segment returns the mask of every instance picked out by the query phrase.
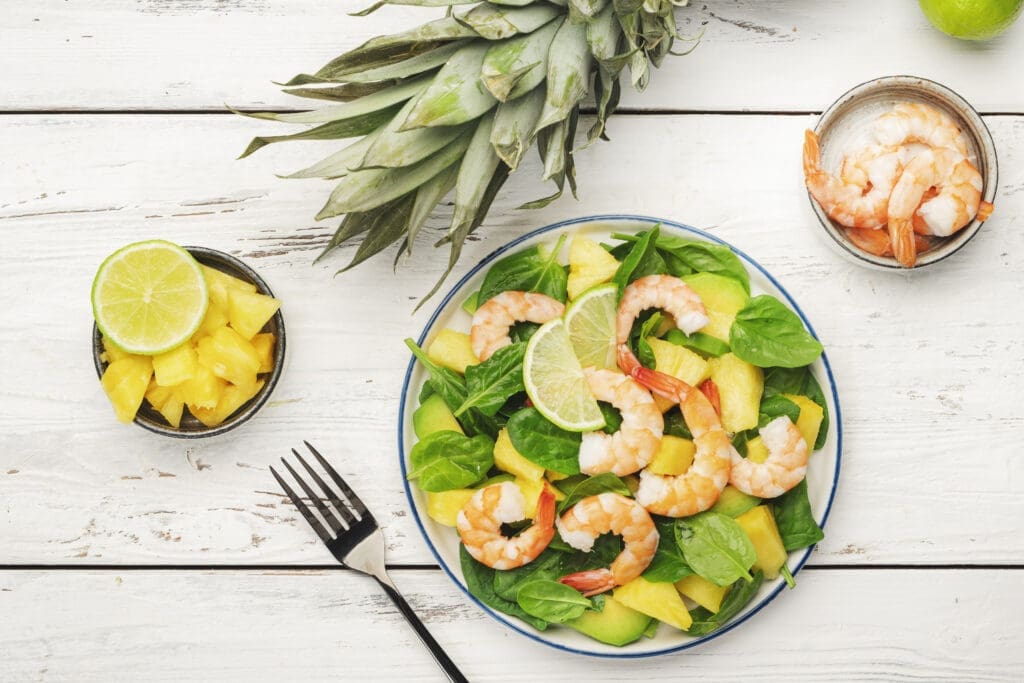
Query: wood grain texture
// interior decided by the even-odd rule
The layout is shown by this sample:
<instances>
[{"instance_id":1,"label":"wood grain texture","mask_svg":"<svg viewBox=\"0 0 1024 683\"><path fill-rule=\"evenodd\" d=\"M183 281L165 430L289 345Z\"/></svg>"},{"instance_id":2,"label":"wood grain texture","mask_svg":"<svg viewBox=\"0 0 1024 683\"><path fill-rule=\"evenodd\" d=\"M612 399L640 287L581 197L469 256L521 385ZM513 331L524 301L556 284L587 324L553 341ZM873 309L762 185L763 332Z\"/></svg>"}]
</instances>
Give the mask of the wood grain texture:
<instances>
[{"instance_id":1,"label":"wood grain texture","mask_svg":"<svg viewBox=\"0 0 1024 683\"><path fill-rule=\"evenodd\" d=\"M398 612L369 579L347 572L214 572L10 571L0 574L0 609L19 618L0 620L0 679L14 681L261 681L439 681L443 678ZM839 570L802 572L797 590L784 593L748 623L693 650L646 660L598 660L557 652L504 628L466 600L439 570L396 572L396 581L434 635L471 681L633 680L808 681L926 680L931 681L1014 681L1024 669L1024 596L1019 589L1019 573L981 570L920 572Z\"/></svg>"},{"instance_id":2,"label":"wood grain texture","mask_svg":"<svg viewBox=\"0 0 1024 683\"><path fill-rule=\"evenodd\" d=\"M441 10L392 7L362 18L345 14L370 4L361 0L39 0L7 6L0 29L6 76L0 84L0 110L90 109L223 110L224 102L240 107L303 107L302 101L282 94L272 83L318 68L336 55L382 33L394 32L440 16ZM669 59L643 95L627 91L622 106L647 109L819 111L854 84L883 75L910 74L932 78L957 90L981 111L1024 113L1024 90L1006 81L1024 60L1024 25L1018 25L996 40L977 45L955 40L931 28L915 3L869 0L858 2L787 0L709 0L676 10L682 34L703 37L702 43L690 56Z\"/></svg>"},{"instance_id":3,"label":"wood grain texture","mask_svg":"<svg viewBox=\"0 0 1024 683\"><path fill-rule=\"evenodd\" d=\"M0 226L0 281L7 296L0 324L0 564L23 563L325 563L330 558L278 492L265 467L305 438L322 447L383 520L393 563L432 563L408 510L395 455L397 400L409 355L400 341L421 331L431 305L414 315L411 310L439 273L440 258L429 246L446 226L445 215L433 217L413 257L394 276L387 254L333 280L351 250L310 266L334 226L312 222L331 185L274 178L322 156L333 144L285 143L243 161L232 160L252 135L280 129L270 122L198 115L6 116L0 132ZM823 242L801 186L798 146L812 116L621 116L610 129L616 144L601 143L579 153L580 202L565 198L535 213L512 208L545 192L534 158L507 185L479 236L469 243L456 276L505 241L531 228L586 213L627 212L665 217L703 227L747 252L776 275L813 321L835 370L845 422L843 472L827 538L812 559L818 563L1024 563L1024 470L1014 448L1024 423L1016 397L1024 381L1022 321L1024 233L1024 117L988 117L1000 154L1001 188L993 218L962 252L927 271L896 275L866 271L839 258ZM290 345L284 376L269 405L245 428L211 440L174 441L115 423L90 364L88 287L101 258L125 242L151 237L214 247L241 255L262 273L283 300Z\"/></svg>"}]
</instances>

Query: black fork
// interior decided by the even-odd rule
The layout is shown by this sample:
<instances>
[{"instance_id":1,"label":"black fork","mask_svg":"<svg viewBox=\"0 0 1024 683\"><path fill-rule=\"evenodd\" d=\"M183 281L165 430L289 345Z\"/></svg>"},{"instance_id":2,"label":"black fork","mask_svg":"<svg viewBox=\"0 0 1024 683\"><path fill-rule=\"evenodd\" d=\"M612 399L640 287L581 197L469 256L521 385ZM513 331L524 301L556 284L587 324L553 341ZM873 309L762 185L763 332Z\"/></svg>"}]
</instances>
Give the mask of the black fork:
<instances>
[{"instance_id":1,"label":"black fork","mask_svg":"<svg viewBox=\"0 0 1024 683\"><path fill-rule=\"evenodd\" d=\"M330 506L307 484L283 457L282 462L329 527L325 527L313 512L276 471L270 466L271 473L302 515L335 557L342 565L371 576L375 579L415 630L419 637L451 680L459 683L468 681L433 637L397 589L386 572L384 538L374 517L359 498L320 453L305 440L304 443L340 491L340 495L332 489L294 448L292 453L323 493Z\"/></svg>"}]
</instances>

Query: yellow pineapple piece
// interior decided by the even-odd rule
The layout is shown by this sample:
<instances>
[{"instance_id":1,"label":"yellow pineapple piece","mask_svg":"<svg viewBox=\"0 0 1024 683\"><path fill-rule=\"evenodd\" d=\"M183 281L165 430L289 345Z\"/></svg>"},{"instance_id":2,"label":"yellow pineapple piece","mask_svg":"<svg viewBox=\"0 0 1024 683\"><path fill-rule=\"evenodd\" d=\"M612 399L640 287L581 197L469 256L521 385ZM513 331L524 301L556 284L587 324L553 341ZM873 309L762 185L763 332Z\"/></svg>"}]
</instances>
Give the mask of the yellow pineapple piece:
<instances>
[{"instance_id":1,"label":"yellow pineapple piece","mask_svg":"<svg viewBox=\"0 0 1024 683\"><path fill-rule=\"evenodd\" d=\"M614 599L629 607L682 630L689 628L692 623L692 618L675 586L671 583L657 583L648 581L641 576L627 583L614 589L613 595Z\"/></svg>"},{"instance_id":2,"label":"yellow pineapple piece","mask_svg":"<svg viewBox=\"0 0 1024 683\"><path fill-rule=\"evenodd\" d=\"M731 586L719 586L696 574L692 574L674 583L676 589L682 594L713 613L718 613L723 599Z\"/></svg>"},{"instance_id":3,"label":"yellow pineapple piece","mask_svg":"<svg viewBox=\"0 0 1024 683\"><path fill-rule=\"evenodd\" d=\"M192 378L175 387L179 396L194 415L197 409L211 409L216 406L227 384L225 380L218 377L207 367L199 362Z\"/></svg>"},{"instance_id":4,"label":"yellow pineapple piece","mask_svg":"<svg viewBox=\"0 0 1024 683\"><path fill-rule=\"evenodd\" d=\"M711 378L717 386L720 399L722 424L726 431L733 433L757 427L760 403L764 385L764 377L762 369L740 359L734 353L728 353L716 358L709 359Z\"/></svg>"},{"instance_id":5,"label":"yellow pineapple piece","mask_svg":"<svg viewBox=\"0 0 1024 683\"><path fill-rule=\"evenodd\" d=\"M757 463L762 463L767 460L769 453L767 447L760 436L756 436L747 442L747 459Z\"/></svg>"},{"instance_id":6,"label":"yellow pineapple piece","mask_svg":"<svg viewBox=\"0 0 1024 683\"><path fill-rule=\"evenodd\" d=\"M685 473L690 467L694 459L696 448L691 440L665 434L653 459L646 469L653 474L674 476Z\"/></svg>"},{"instance_id":7,"label":"yellow pineapple piece","mask_svg":"<svg viewBox=\"0 0 1024 683\"><path fill-rule=\"evenodd\" d=\"M478 364L479 360L473 352L469 335L446 327L440 331L427 348L427 355L434 362L461 374L465 374L465 369L469 366Z\"/></svg>"},{"instance_id":8,"label":"yellow pineapple piece","mask_svg":"<svg viewBox=\"0 0 1024 683\"><path fill-rule=\"evenodd\" d=\"M228 325L229 320L226 307L222 307L216 303L211 299L201 325L192 338L193 343L204 337L213 333L216 329Z\"/></svg>"},{"instance_id":9,"label":"yellow pineapple piece","mask_svg":"<svg viewBox=\"0 0 1024 683\"><path fill-rule=\"evenodd\" d=\"M211 335L198 341L198 362L213 372L213 374L234 384L249 388L256 382L260 361L256 350L252 343L230 327L220 327Z\"/></svg>"},{"instance_id":10,"label":"yellow pineapple piece","mask_svg":"<svg viewBox=\"0 0 1024 683\"><path fill-rule=\"evenodd\" d=\"M266 382L261 380L250 386L240 386L229 384L223 389L221 396L214 408L202 408L190 409L198 420L208 427L213 427L222 423L251 399L259 393Z\"/></svg>"},{"instance_id":11,"label":"yellow pineapple piece","mask_svg":"<svg viewBox=\"0 0 1024 683\"><path fill-rule=\"evenodd\" d=\"M184 401L177 392L174 392L170 398L159 408L157 408L158 412L163 416L172 427L176 428L180 427L180 423L184 410Z\"/></svg>"},{"instance_id":12,"label":"yellow pineapple piece","mask_svg":"<svg viewBox=\"0 0 1024 683\"><path fill-rule=\"evenodd\" d=\"M570 299L575 299L583 292L592 287L610 281L620 265L616 259L596 242L580 234L576 234L571 241L569 255L569 272L567 284L567 291Z\"/></svg>"},{"instance_id":13,"label":"yellow pineapple piece","mask_svg":"<svg viewBox=\"0 0 1024 683\"><path fill-rule=\"evenodd\" d=\"M735 519L753 543L757 555L757 559L752 568L763 570L765 579L770 580L776 578L788 557L772 513L767 505L759 505Z\"/></svg>"},{"instance_id":14,"label":"yellow pineapple piece","mask_svg":"<svg viewBox=\"0 0 1024 683\"><path fill-rule=\"evenodd\" d=\"M187 342L171 350L153 357L153 365L156 383L165 387L175 386L189 379L194 375L197 358L196 351L191 342Z\"/></svg>"},{"instance_id":15,"label":"yellow pineapple piece","mask_svg":"<svg viewBox=\"0 0 1024 683\"><path fill-rule=\"evenodd\" d=\"M519 488L524 497L525 505L525 514L526 518L533 519L535 516L540 496L545 486L549 487L554 495L556 503L566 498L565 494L545 480L543 479L538 480L526 479L522 477L516 477L514 482Z\"/></svg>"},{"instance_id":16,"label":"yellow pineapple piece","mask_svg":"<svg viewBox=\"0 0 1024 683\"><path fill-rule=\"evenodd\" d=\"M113 406L117 419L124 423L129 423L134 419L149 386L153 371L151 357L128 355L110 363L101 378L101 383Z\"/></svg>"},{"instance_id":17,"label":"yellow pineapple piece","mask_svg":"<svg viewBox=\"0 0 1024 683\"><path fill-rule=\"evenodd\" d=\"M699 355L689 349L655 337L648 337L647 341L655 357L656 369L686 382L692 386L697 387L709 377L711 373L709 363ZM663 413L668 411L675 403L668 399L655 395L655 401Z\"/></svg>"},{"instance_id":18,"label":"yellow pineapple piece","mask_svg":"<svg viewBox=\"0 0 1024 683\"><path fill-rule=\"evenodd\" d=\"M228 289L228 315L231 327L247 340L251 340L277 312L281 305L279 300L262 294L234 289Z\"/></svg>"},{"instance_id":19,"label":"yellow pineapple piece","mask_svg":"<svg viewBox=\"0 0 1024 683\"><path fill-rule=\"evenodd\" d=\"M126 352L119 348L104 336L102 339L102 343L104 351L101 354L100 358L102 362L110 363L133 355Z\"/></svg>"},{"instance_id":20,"label":"yellow pineapple piece","mask_svg":"<svg viewBox=\"0 0 1024 683\"><path fill-rule=\"evenodd\" d=\"M214 268L200 264L206 281L211 302L226 312L228 308L228 290L236 290L255 293L257 289L256 285L234 277Z\"/></svg>"},{"instance_id":21,"label":"yellow pineapple piece","mask_svg":"<svg viewBox=\"0 0 1024 683\"><path fill-rule=\"evenodd\" d=\"M809 453L813 451L824 416L823 408L806 396L789 394L782 395L796 404L800 409L800 414L796 424L807 443Z\"/></svg>"},{"instance_id":22,"label":"yellow pineapple piece","mask_svg":"<svg viewBox=\"0 0 1024 683\"><path fill-rule=\"evenodd\" d=\"M261 333L254 336L252 340L252 344L256 350L260 365L257 373L265 373L272 372L275 341L275 336L271 333Z\"/></svg>"},{"instance_id":23,"label":"yellow pineapple piece","mask_svg":"<svg viewBox=\"0 0 1024 683\"><path fill-rule=\"evenodd\" d=\"M494 463L495 467L525 480L538 481L544 478L545 468L532 462L519 453L512 443L506 428L502 428L498 434L493 451Z\"/></svg>"},{"instance_id":24,"label":"yellow pineapple piece","mask_svg":"<svg viewBox=\"0 0 1024 683\"><path fill-rule=\"evenodd\" d=\"M154 378L150 383L145 394L145 398L153 408L158 410L174 395L174 387L166 386L161 386Z\"/></svg>"},{"instance_id":25,"label":"yellow pineapple piece","mask_svg":"<svg viewBox=\"0 0 1024 683\"><path fill-rule=\"evenodd\" d=\"M429 517L440 524L450 527L455 527L458 514L476 491L472 489L456 489L440 492L426 492L426 512Z\"/></svg>"}]
</instances>

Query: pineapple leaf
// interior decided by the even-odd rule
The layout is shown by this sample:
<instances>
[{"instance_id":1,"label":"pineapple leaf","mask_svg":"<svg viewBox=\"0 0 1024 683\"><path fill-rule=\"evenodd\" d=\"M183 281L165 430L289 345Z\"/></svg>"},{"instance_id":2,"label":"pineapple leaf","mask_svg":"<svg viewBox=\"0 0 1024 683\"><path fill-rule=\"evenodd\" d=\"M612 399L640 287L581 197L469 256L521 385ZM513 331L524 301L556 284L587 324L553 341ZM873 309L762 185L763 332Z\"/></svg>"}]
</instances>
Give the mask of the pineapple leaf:
<instances>
[{"instance_id":1,"label":"pineapple leaf","mask_svg":"<svg viewBox=\"0 0 1024 683\"><path fill-rule=\"evenodd\" d=\"M373 217L367 233L349 264L335 274L340 274L358 265L373 256L400 239L407 230L407 224L416 196L416 192L411 192L372 211Z\"/></svg>"},{"instance_id":2,"label":"pineapple leaf","mask_svg":"<svg viewBox=\"0 0 1024 683\"><path fill-rule=\"evenodd\" d=\"M457 21L469 27L482 37L491 40L498 40L508 38L518 34L531 33L563 13L556 6L546 3L537 3L522 7L504 7L484 2L479 4L464 15L456 17Z\"/></svg>"},{"instance_id":3,"label":"pineapple leaf","mask_svg":"<svg viewBox=\"0 0 1024 683\"><path fill-rule=\"evenodd\" d=\"M590 77L591 52L588 45L586 25L565 21L555 35L550 51L547 74L547 98L539 126L544 127L564 120L586 93Z\"/></svg>"},{"instance_id":4,"label":"pineapple leaf","mask_svg":"<svg viewBox=\"0 0 1024 683\"><path fill-rule=\"evenodd\" d=\"M367 83L384 80L405 78L437 69L447 62L467 41L461 40L445 43L399 62L382 65L367 65L363 70L347 73L341 76L321 77L316 82L332 83L334 82Z\"/></svg>"},{"instance_id":5,"label":"pineapple leaf","mask_svg":"<svg viewBox=\"0 0 1024 683\"><path fill-rule=\"evenodd\" d=\"M430 180L425 183L418 189L408 222L407 239L406 247L410 255L416 238L432 211L439 203L455 186L461 164L453 164Z\"/></svg>"},{"instance_id":6,"label":"pineapple leaf","mask_svg":"<svg viewBox=\"0 0 1024 683\"><path fill-rule=\"evenodd\" d=\"M367 151L357 170L371 168L391 168L411 165L423 159L439 150L467 131L467 125L421 128L405 131L400 130L400 126L410 113L415 102L409 101L380 132Z\"/></svg>"},{"instance_id":7,"label":"pineapple leaf","mask_svg":"<svg viewBox=\"0 0 1024 683\"><path fill-rule=\"evenodd\" d=\"M313 165L288 175L279 177L291 179L304 178L316 178L337 179L347 175L362 162L369 148L379 135L380 128L357 141L338 151Z\"/></svg>"},{"instance_id":8,"label":"pineapple leaf","mask_svg":"<svg viewBox=\"0 0 1024 683\"><path fill-rule=\"evenodd\" d=\"M584 17L592 18L605 9L605 7L609 4L608 0L571 0L570 6Z\"/></svg>"},{"instance_id":9,"label":"pineapple leaf","mask_svg":"<svg viewBox=\"0 0 1024 683\"><path fill-rule=\"evenodd\" d=\"M349 83L331 86L306 88L298 87L285 90L285 93L299 97L332 101L347 102L397 84L399 81L382 81L371 83Z\"/></svg>"},{"instance_id":10,"label":"pineapple leaf","mask_svg":"<svg viewBox=\"0 0 1024 683\"><path fill-rule=\"evenodd\" d=\"M474 41L467 44L451 57L438 73L426 91L416 98L412 111L400 127L401 131L428 126L447 126L460 124L477 118L495 106L498 102L480 83L481 66L488 49L488 43L484 41Z\"/></svg>"},{"instance_id":11,"label":"pineapple leaf","mask_svg":"<svg viewBox=\"0 0 1024 683\"><path fill-rule=\"evenodd\" d=\"M430 77L420 77L364 96L347 103L330 106L310 111L290 113L232 111L246 117L279 121L289 123L314 124L350 119L387 108L406 101L424 90L430 81Z\"/></svg>"},{"instance_id":12,"label":"pineapple leaf","mask_svg":"<svg viewBox=\"0 0 1024 683\"><path fill-rule=\"evenodd\" d=\"M534 140L534 131L542 111L545 99L545 94L542 88L535 88L533 91L517 99L501 103L497 109L490 139L497 155L514 171Z\"/></svg>"},{"instance_id":13,"label":"pineapple leaf","mask_svg":"<svg viewBox=\"0 0 1024 683\"><path fill-rule=\"evenodd\" d=\"M331 251L353 237L363 233L370 228L372 215L369 213L349 213L342 221L338 229L321 252L316 258L313 263L315 264L321 260Z\"/></svg>"},{"instance_id":14,"label":"pineapple leaf","mask_svg":"<svg viewBox=\"0 0 1024 683\"><path fill-rule=\"evenodd\" d=\"M349 16L366 16L387 5L408 5L424 7L450 7L454 5L471 4L480 0L379 0L366 8L349 14Z\"/></svg>"},{"instance_id":15,"label":"pineapple leaf","mask_svg":"<svg viewBox=\"0 0 1024 683\"><path fill-rule=\"evenodd\" d=\"M277 142L295 140L328 139L342 139L367 135L388 121L397 111L399 106L395 105L388 108L367 113L357 117L329 122L311 129L290 135L268 136L255 137L248 146L238 158L245 158L266 145Z\"/></svg>"},{"instance_id":16,"label":"pineapple leaf","mask_svg":"<svg viewBox=\"0 0 1024 683\"><path fill-rule=\"evenodd\" d=\"M499 158L490 142L495 116L493 112L483 116L474 132L461 164L455 186L455 208L452 222L448 235L453 236L460 233L466 235L476 216L481 200L494 173L500 162Z\"/></svg>"},{"instance_id":17,"label":"pineapple leaf","mask_svg":"<svg viewBox=\"0 0 1024 683\"><path fill-rule=\"evenodd\" d=\"M481 69L483 81L488 90L498 99L503 102L513 100L530 92L543 82L546 77L549 50L554 36L563 20L557 18L531 33L515 37L492 45L485 56Z\"/></svg>"}]
</instances>

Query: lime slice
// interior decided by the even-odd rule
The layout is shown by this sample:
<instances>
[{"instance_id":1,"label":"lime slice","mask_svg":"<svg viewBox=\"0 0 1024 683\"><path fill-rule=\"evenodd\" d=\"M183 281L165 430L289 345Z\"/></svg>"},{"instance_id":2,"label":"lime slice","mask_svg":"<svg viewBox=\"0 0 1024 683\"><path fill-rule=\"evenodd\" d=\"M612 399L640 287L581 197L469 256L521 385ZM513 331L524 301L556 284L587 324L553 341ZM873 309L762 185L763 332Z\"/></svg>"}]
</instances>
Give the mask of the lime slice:
<instances>
[{"instance_id":1,"label":"lime slice","mask_svg":"<svg viewBox=\"0 0 1024 683\"><path fill-rule=\"evenodd\" d=\"M529 340L524 359L524 382L527 394L538 411L545 417L560 428L573 432L592 431L603 427L605 422L596 400L590 392L580 363L575 354L564 324L560 317L543 324Z\"/></svg>"},{"instance_id":2,"label":"lime slice","mask_svg":"<svg viewBox=\"0 0 1024 683\"><path fill-rule=\"evenodd\" d=\"M185 249L164 240L153 240L130 244L115 252L102 263L93 281L91 297L95 320L102 333L119 348L132 354L154 355L171 349L187 341L201 324L208 305L208 289L200 266Z\"/></svg>"},{"instance_id":3,"label":"lime slice","mask_svg":"<svg viewBox=\"0 0 1024 683\"><path fill-rule=\"evenodd\" d=\"M618 289L615 284L609 283L588 289L570 304L564 315L564 322L573 350L582 367L593 366L599 368L613 369L617 367L616 350L616 318L618 295Z\"/></svg>"}]
</instances>

